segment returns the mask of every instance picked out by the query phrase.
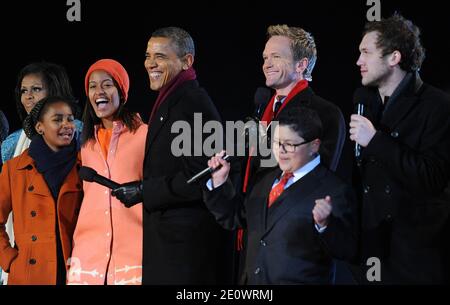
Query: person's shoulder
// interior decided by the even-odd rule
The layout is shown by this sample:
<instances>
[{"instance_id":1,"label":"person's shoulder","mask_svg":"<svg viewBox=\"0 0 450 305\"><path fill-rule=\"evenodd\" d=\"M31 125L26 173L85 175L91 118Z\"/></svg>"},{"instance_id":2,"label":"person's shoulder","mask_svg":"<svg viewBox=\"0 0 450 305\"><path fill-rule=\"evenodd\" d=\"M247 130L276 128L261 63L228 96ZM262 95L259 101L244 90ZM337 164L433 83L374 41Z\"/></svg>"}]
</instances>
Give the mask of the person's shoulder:
<instances>
[{"instance_id":1,"label":"person's shoulder","mask_svg":"<svg viewBox=\"0 0 450 305\"><path fill-rule=\"evenodd\" d=\"M341 112L340 108L335 104L333 102L326 99L321 96L314 94L312 98L313 99L313 103L316 103L322 106L323 107L333 111L334 112Z\"/></svg>"},{"instance_id":2,"label":"person's shoulder","mask_svg":"<svg viewBox=\"0 0 450 305\"><path fill-rule=\"evenodd\" d=\"M15 139L16 139L16 142L20 136L20 135L23 130L24 129L20 129L18 130L17 130L13 132L9 135L8 135L4 141L5 143L7 140L11 141Z\"/></svg>"},{"instance_id":3,"label":"person's shoulder","mask_svg":"<svg viewBox=\"0 0 450 305\"><path fill-rule=\"evenodd\" d=\"M2 161L5 162L10 159L11 159L14 153L15 148L19 140L20 136L21 133L23 129L20 129L16 131L7 136L5 140L3 141L1 145L1 149Z\"/></svg>"},{"instance_id":4,"label":"person's shoulder","mask_svg":"<svg viewBox=\"0 0 450 305\"><path fill-rule=\"evenodd\" d=\"M142 137L145 138L147 134L148 130L148 125L145 123L143 122L142 121L134 132L134 136Z\"/></svg>"},{"instance_id":5,"label":"person's shoulder","mask_svg":"<svg viewBox=\"0 0 450 305\"><path fill-rule=\"evenodd\" d=\"M420 89L418 94L421 99L428 100L434 104L438 104L438 106L444 106L449 107L450 105L450 95L442 90L431 85L426 83L424 83Z\"/></svg>"},{"instance_id":6,"label":"person's shoulder","mask_svg":"<svg viewBox=\"0 0 450 305\"><path fill-rule=\"evenodd\" d=\"M186 81L187 85L185 89L185 96L190 99L198 100L200 102L209 101L211 100L209 95L205 88L201 87L198 83L198 82L194 80L195 81Z\"/></svg>"},{"instance_id":7,"label":"person's shoulder","mask_svg":"<svg viewBox=\"0 0 450 305\"><path fill-rule=\"evenodd\" d=\"M83 127L83 122L77 119L74 120L74 121L77 131L81 132Z\"/></svg>"},{"instance_id":8,"label":"person's shoulder","mask_svg":"<svg viewBox=\"0 0 450 305\"><path fill-rule=\"evenodd\" d=\"M208 120L220 120L220 116L214 103L209 95L205 89L197 85L198 86L192 86L189 90L185 90L180 106L190 115L192 113L202 113L204 118Z\"/></svg>"},{"instance_id":9,"label":"person's shoulder","mask_svg":"<svg viewBox=\"0 0 450 305\"><path fill-rule=\"evenodd\" d=\"M325 180L327 184L333 185L339 187L346 187L348 184L334 172L329 169L324 165L323 164L319 164L315 169L317 173L317 174L321 179Z\"/></svg>"},{"instance_id":10,"label":"person's shoulder","mask_svg":"<svg viewBox=\"0 0 450 305\"><path fill-rule=\"evenodd\" d=\"M29 149L26 149L23 153L6 161L3 166L7 166L11 169L19 169L24 168L30 164L34 162L30 155L29 154Z\"/></svg>"},{"instance_id":11,"label":"person's shoulder","mask_svg":"<svg viewBox=\"0 0 450 305\"><path fill-rule=\"evenodd\" d=\"M312 108L320 111L325 110L325 112L329 114L334 113L341 113L340 109L337 105L330 101L315 93L311 87L308 87L308 88L296 95L293 99L295 99L299 102L302 103L303 99L308 101L307 105Z\"/></svg>"},{"instance_id":12,"label":"person's shoulder","mask_svg":"<svg viewBox=\"0 0 450 305\"><path fill-rule=\"evenodd\" d=\"M433 122L443 122L448 121L448 117L450 116L450 96L443 91L429 84L423 83L419 90L415 94L417 108L420 110L423 116L432 118Z\"/></svg>"}]
</instances>

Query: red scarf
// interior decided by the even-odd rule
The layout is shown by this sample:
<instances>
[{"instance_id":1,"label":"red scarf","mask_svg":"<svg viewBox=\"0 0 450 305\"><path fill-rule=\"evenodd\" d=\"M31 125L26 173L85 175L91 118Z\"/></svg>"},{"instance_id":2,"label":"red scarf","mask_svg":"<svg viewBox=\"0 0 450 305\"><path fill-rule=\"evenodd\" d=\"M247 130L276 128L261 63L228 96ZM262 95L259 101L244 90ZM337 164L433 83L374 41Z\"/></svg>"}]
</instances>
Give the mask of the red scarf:
<instances>
[{"instance_id":1,"label":"red scarf","mask_svg":"<svg viewBox=\"0 0 450 305\"><path fill-rule=\"evenodd\" d=\"M183 70L173 78L170 82L160 89L158 96L155 102L149 119L148 123L149 127L152 122L153 118L160 106L172 92L182 84L187 81L196 79L196 73L193 67L191 67L187 70Z\"/></svg>"},{"instance_id":2,"label":"red scarf","mask_svg":"<svg viewBox=\"0 0 450 305\"><path fill-rule=\"evenodd\" d=\"M286 106L291 99L299 93L308 87L308 81L304 80L300 80L296 85L289 93L284 101L278 111L278 113L280 113L282 109ZM276 94L274 94L265 110L263 115L261 121L267 122L267 124L269 124L274 116L273 109L273 105L275 100ZM277 115L276 113L275 116Z\"/></svg>"},{"instance_id":3,"label":"red scarf","mask_svg":"<svg viewBox=\"0 0 450 305\"><path fill-rule=\"evenodd\" d=\"M302 91L308 87L308 81L304 80L300 80L296 85L289 93L279 109L278 112L279 114L283 108L287 105L292 98ZM271 122L274 116L273 109L273 105L275 100L276 94L274 94L267 106L263 114L261 121L266 122L266 126ZM247 189L250 170L251 154L247 161L247 163L244 180L243 187L243 192L246 192Z\"/></svg>"}]
</instances>

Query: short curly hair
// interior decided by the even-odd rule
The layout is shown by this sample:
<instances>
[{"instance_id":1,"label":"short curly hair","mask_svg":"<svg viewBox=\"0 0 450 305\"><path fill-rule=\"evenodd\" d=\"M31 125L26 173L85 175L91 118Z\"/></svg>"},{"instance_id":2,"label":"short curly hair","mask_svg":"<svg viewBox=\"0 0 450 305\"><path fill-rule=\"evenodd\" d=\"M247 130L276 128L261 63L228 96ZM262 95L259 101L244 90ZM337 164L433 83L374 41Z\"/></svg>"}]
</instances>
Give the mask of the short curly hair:
<instances>
[{"instance_id":1,"label":"short curly hair","mask_svg":"<svg viewBox=\"0 0 450 305\"><path fill-rule=\"evenodd\" d=\"M382 55L384 56L398 50L401 55L401 60L399 64L401 69L407 72L419 71L425 58L425 50L421 43L420 36L420 29L409 20L406 19L397 13L386 19L366 23L363 33L363 36L370 32L377 32L378 36L376 46L382 50Z\"/></svg>"},{"instance_id":2,"label":"short curly hair","mask_svg":"<svg viewBox=\"0 0 450 305\"><path fill-rule=\"evenodd\" d=\"M306 58L308 59L308 65L304 73L304 79L311 81L312 79L312 72L316 63L317 59L317 50L315 41L312 34L299 27L290 27L284 24L282 25L272 25L268 27L267 32L268 38L271 38L273 36L283 36L288 37L291 41L291 48L295 62L296 61Z\"/></svg>"},{"instance_id":3,"label":"short curly hair","mask_svg":"<svg viewBox=\"0 0 450 305\"><path fill-rule=\"evenodd\" d=\"M37 133L35 126L40 121L42 121L42 118L48 110L51 105L62 102L67 104L71 109L73 114L77 113L77 108L75 100L66 97L54 96L47 96L39 101L35 105L30 112L25 118L23 122L23 128L26 135L31 140Z\"/></svg>"}]
</instances>

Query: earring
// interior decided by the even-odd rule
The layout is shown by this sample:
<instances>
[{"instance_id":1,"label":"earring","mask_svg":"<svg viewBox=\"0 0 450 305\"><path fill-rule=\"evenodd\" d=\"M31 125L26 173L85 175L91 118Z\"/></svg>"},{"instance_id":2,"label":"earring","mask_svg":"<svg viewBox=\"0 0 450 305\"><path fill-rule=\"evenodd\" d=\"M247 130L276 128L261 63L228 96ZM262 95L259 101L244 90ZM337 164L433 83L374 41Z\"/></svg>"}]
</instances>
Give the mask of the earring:
<instances>
[{"instance_id":1,"label":"earring","mask_svg":"<svg viewBox=\"0 0 450 305\"><path fill-rule=\"evenodd\" d=\"M43 131L41 129L40 131L39 129L38 134L43 135Z\"/></svg>"}]
</instances>

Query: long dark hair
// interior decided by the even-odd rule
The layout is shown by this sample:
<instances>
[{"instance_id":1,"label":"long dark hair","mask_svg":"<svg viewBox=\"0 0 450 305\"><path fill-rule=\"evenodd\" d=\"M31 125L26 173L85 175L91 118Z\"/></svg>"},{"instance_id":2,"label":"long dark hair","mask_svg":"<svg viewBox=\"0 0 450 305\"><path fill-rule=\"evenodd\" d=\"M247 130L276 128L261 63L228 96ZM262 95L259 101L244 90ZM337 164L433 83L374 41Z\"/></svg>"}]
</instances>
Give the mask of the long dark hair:
<instances>
[{"instance_id":1,"label":"long dark hair","mask_svg":"<svg viewBox=\"0 0 450 305\"><path fill-rule=\"evenodd\" d=\"M84 108L82 120L83 120L83 128L81 136L81 141L82 145L84 145L91 140L95 139L95 125L103 124L100 118L98 118L94 110L88 96ZM125 101L122 93L115 79L113 79L113 83L118 90L120 99L120 103L119 107L114 115L114 120L121 120L126 127L133 133L137 132L136 131L142 123L142 121L136 113L129 110L125 107Z\"/></svg>"},{"instance_id":2,"label":"long dark hair","mask_svg":"<svg viewBox=\"0 0 450 305\"><path fill-rule=\"evenodd\" d=\"M44 82L48 92L47 96L59 96L76 102L76 101L73 95L68 75L64 67L50 62L35 62L28 65L21 69L18 75L15 91L16 108L21 121L23 121L27 115L27 113L21 101L21 91L22 81L24 77L31 74L35 74L41 76L43 81Z\"/></svg>"}]
</instances>

